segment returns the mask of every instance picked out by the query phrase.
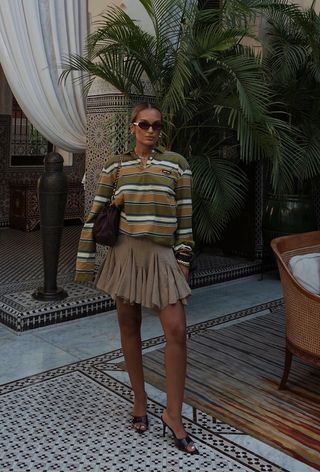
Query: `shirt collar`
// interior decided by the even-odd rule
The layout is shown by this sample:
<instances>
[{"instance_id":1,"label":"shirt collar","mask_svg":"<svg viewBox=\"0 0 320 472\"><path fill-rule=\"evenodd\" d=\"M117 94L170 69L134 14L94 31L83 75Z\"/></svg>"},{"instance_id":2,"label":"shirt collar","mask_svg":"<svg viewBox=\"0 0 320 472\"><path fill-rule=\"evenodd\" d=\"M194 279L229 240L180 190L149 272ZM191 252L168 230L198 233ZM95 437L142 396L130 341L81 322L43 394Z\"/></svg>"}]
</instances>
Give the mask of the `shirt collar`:
<instances>
[{"instance_id":1,"label":"shirt collar","mask_svg":"<svg viewBox=\"0 0 320 472\"><path fill-rule=\"evenodd\" d=\"M163 146L159 145L154 148L155 151L162 154L165 152L165 148ZM134 147L133 145L130 149L125 152L124 151L124 155L130 155L134 153Z\"/></svg>"}]
</instances>

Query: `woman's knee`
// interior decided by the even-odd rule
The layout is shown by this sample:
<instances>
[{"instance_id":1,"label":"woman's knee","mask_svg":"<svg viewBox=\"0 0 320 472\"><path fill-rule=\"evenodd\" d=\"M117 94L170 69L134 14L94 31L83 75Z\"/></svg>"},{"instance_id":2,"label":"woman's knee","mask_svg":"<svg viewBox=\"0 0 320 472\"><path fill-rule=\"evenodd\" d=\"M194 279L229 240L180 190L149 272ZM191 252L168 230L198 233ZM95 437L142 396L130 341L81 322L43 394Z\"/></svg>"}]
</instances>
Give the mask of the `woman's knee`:
<instances>
[{"instance_id":1,"label":"woman's knee","mask_svg":"<svg viewBox=\"0 0 320 472\"><path fill-rule=\"evenodd\" d=\"M160 317L164 331L165 336L167 343L173 343L185 345L186 343L186 320L185 313L183 305L179 301L179 303L166 307L161 313L160 311Z\"/></svg>"},{"instance_id":2,"label":"woman's knee","mask_svg":"<svg viewBox=\"0 0 320 472\"><path fill-rule=\"evenodd\" d=\"M117 307L118 319L120 330L122 335L131 336L136 336L140 334L141 322L141 309L140 305L131 305L121 302L119 304L117 300Z\"/></svg>"},{"instance_id":3,"label":"woman's knee","mask_svg":"<svg viewBox=\"0 0 320 472\"><path fill-rule=\"evenodd\" d=\"M184 325L173 324L172 326L167 327L165 334L166 342L169 343L180 344L178 345L185 346L186 344L186 337L187 337L186 333L186 329Z\"/></svg>"}]
</instances>

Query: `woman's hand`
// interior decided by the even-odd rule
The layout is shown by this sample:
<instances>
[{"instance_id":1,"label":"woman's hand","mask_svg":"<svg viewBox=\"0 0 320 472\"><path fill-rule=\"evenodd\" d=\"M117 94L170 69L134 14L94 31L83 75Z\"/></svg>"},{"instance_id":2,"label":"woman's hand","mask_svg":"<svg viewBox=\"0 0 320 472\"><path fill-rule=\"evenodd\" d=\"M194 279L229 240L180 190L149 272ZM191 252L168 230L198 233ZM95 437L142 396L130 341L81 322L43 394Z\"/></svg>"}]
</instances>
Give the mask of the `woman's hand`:
<instances>
[{"instance_id":1,"label":"woman's hand","mask_svg":"<svg viewBox=\"0 0 320 472\"><path fill-rule=\"evenodd\" d=\"M179 261L178 264L185 277L188 282L189 278L189 267L186 266L182 264L179 264Z\"/></svg>"}]
</instances>

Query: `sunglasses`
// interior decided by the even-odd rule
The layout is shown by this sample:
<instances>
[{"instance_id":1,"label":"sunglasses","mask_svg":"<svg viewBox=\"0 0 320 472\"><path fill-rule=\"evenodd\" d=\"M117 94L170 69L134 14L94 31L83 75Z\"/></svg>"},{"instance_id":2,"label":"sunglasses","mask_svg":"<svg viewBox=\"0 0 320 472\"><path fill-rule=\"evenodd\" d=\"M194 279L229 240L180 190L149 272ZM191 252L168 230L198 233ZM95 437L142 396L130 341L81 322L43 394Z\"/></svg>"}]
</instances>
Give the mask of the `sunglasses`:
<instances>
[{"instance_id":1,"label":"sunglasses","mask_svg":"<svg viewBox=\"0 0 320 472\"><path fill-rule=\"evenodd\" d=\"M162 128L162 123L160 122L155 122L151 124L151 123L145 121L142 121L138 122L133 122L132 124L139 127L141 129L146 131L150 129L150 127L151 127L153 131L160 131Z\"/></svg>"}]
</instances>

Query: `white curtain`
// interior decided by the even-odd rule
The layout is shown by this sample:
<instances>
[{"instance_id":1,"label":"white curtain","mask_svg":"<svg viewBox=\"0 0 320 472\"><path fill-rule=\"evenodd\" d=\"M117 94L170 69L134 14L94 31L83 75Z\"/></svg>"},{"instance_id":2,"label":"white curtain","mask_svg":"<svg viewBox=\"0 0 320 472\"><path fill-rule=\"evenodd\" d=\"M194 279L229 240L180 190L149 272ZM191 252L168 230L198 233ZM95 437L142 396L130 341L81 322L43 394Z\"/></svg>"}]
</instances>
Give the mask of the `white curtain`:
<instances>
[{"instance_id":1,"label":"white curtain","mask_svg":"<svg viewBox=\"0 0 320 472\"><path fill-rule=\"evenodd\" d=\"M83 50L87 33L87 0L0 0L0 62L12 91L24 113L36 128L53 144L69 151L77 152L85 149L86 118L85 109L85 102L80 83L75 84L70 76L64 86L58 83L61 71L60 67L64 57L71 53L83 54Z\"/></svg>"}]
</instances>

